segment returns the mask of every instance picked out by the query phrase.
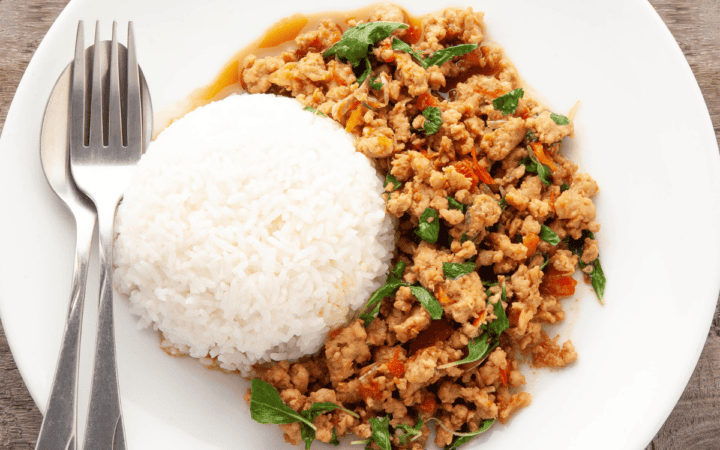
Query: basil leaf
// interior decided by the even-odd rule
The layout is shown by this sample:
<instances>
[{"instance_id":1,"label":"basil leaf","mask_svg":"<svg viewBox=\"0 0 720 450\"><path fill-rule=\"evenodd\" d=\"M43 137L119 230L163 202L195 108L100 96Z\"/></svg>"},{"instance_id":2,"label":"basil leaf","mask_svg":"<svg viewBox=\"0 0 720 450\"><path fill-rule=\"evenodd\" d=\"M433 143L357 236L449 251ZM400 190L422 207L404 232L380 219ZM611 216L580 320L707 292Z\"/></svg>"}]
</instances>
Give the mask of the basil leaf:
<instances>
[{"instance_id":1,"label":"basil leaf","mask_svg":"<svg viewBox=\"0 0 720 450\"><path fill-rule=\"evenodd\" d=\"M423 57L414 50L413 50L411 46L398 38L394 38L392 44L392 50L398 50L403 51L411 55L416 58L426 70L429 66L425 61Z\"/></svg>"},{"instance_id":2,"label":"basil leaf","mask_svg":"<svg viewBox=\"0 0 720 450\"><path fill-rule=\"evenodd\" d=\"M336 428L333 427L332 436L330 441L329 444L335 446L339 446L340 444L339 440L338 439Z\"/></svg>"},{"instance_id":3,"label":"basil leaf","mask_svg":"<svg viewBox=\"0 0 720 450\"><path fill-rule=\"evenodd\" d=\"M492 340L487 332L483 332L482 334L468 342L468 355L464 358L460 360L437 367L441 369L459 365L478 361L488 356L493 349L500 343L495 343L493 338Z\"/></svg>"},{"instance_id":4,"label":"basil leaf","mask_svg":"<svg viewBox=\"0 0 720 450\"><path fill-rule=\"evenodd\" d=\"M379 90L383 87L383 83L375 81L377 80L377 77L375 77L370 79L369 84L370 87L375 90Z\"/></svg>"},{"instance_id":5,"label":"basil leaf","mask_svg":"<svg viewBox=\"0 0 720 450\"><path fill-rule=\"evenodd\" d=\"M551 229L547 225L541 224L541 230L539 236L541 239L547 242L552 245L556 245L560 243L560 239L558 235Z\"/></svg>"},{"instance_id":6,"label":"basil leaf","mask_svg":"<svg viewBox=\"0 0 720 450\"><path fill-rule=\"evenodd\" d=\"M524 138L526 140L529 142L533 142L537 140L537 138L533 132L532 130L528 130Z\"/></svg>"},{"instance_id":7,"label":"basil leaf","mask_svg":"<svg viewBox=\"0 0 720 450\"><path fill-rule=\"evenodd\" d=\"M370 75L371 71L371 65L369 60L366 56L366 58L364 58L365 64L365 68L361 75L357 77L356 82L360 85L364 82L365 78L366 78Z\"/></svg>"},{"instance_id":8,"label":"basil leaf","mask_svg":"<svg viewBox=\"0 0 720 450\"><path fill-rule=\"evenodd\" d=\"M492 335L499 337L501 333L509 328L509 320L504 310L502 300L495 303L494 308L494 314L496 315L496 319L486 325L486 330ZM503 293L505 288L503 285Z\"/></svg>"},{"instance_id":9,"label":"basil leaf","mask_svg":"<svg viewBox=\"0 0 720 450\"><path fill-rule=\"evenodd\" d=\"M447 279L451 279L453 280L465 275L469 274L475 270L475 262L471 261L470 262L460 263L451 263L443 262L442 266L444 275Z\"/></svg>"},{"instance_id":10,"label":"basil leaf","mask_svg":"<svg viewBox=\"0 0 720 450\"><path fill-rule=\"evenodd\" d=\"M443 317L442 316L444 311L442 306L432 294L423 287L411 285L409 287L412 293L426 310L430 313L432 319L437 320Z\"/></svg>"},{"instance_id":11,"label":"basil leaf","mask_svg":"<svg viewBox=\"0 0 720 450\"><path fill-rule=\"evenodd\" d=\"M389 429L390 416L387 416L381 420L375 417L370 418L369 420L372 432L371 437L374 442L379 446L381 450L392 450Z\"/></svg>"},{"instance_id":12,"label":"basil leaf","mask_svg":"<svg viewBox=\"0 0 720 450\"><path fill-rule=\"evenodd\" d=\"M526 156L519 162L526 166L526 172L532 173L536 173L545 185L550 185L551 183L550 179L552 172L548 167L542 164L536 160L534 156Z\"/></svg>"},{"instance_id":13,"label":"basil leaf","mask_svg":"<svg viewBox=\"0 0 720 450\"><path fill-rule=\"evenodd\" d=\"M495 419L487 419L482 422L480 426L476 431L471 433L467 433L462 436L458 436L451 444L445 447L445 450L456 450L459 446L468 442L473 438L482 433L488 430L493 424Z\"/></svg>"},{"instance_id":14,"label":"basil leaf","mask_svg":"<svg viewBox=\"0 0 720 450\"><path fill-rule=\"evenodd\" d=\"M438 212L432 208L426 208L420 217L420 221L418 227L415 231L415 234L425 241L432 244L436 243L439 235L440 225Z\"/></svg>"},{"instance_id":15,"label":"basil leaf","mask_svg":"<svg viewBox=\"0 0 720 450\"><path fill-rule=\"evenodd\" d=\"M364 320L364 324L367 328L374 319L378 315L382 302L385 297L389 297L395 294L399 287L403 286L402 278L406 265L405 261L399 261L392 270L391 270L386 279L386 284L374 292L370 297L364 308L365 312L360 315L360 319ZM372 311L367 312L368 308Z\"/></svg>"},{"instance_id":16,"label":"basil leaf","mask_svg":"<svg viewBox=\"0 0 720 450\"><path fill-rule=\"evenodd\" d=\"M606 279L603 272L600 262L599 258L593 262L594 268L590 275L591 280L591 284L598 298L602 302L603 297L606 283Z\"/></svg>"},{"instance_id":17,"label":"basil leaf","mask_svg":"<svg viewBox=\"0 0 720 450\"><path fill-rule=\"evenodd\" d=\"M305 449L309 450L313 441L315 440L316 434L316 430L309 427L306 423L301 423L301 437L305 443ZM309 420L314 420L309 417L308 411L302 411L301 414Z\"/></svg>"},{"instance_id":18,"label":"basil leaf","mask_svg":"<svg viewBox=\"0 0 720 450\"><path fill-rule=\"evenodd\" d=\"M396 426L395 429L399 429L404 431L404 434L398 436L401 445L406 445L408 438L412 437L411 441L417 438L422 434L421 430L423 425L423 421L419 416L416 423L414 426L402 424Z\"/></svg>"},{"instance_id":19,"label":"basil leaf","mask_svg":"<svg viewBox=\"0 0 720 450\"><path fill-rule=\"evenodd\" d=\"M560 188L561 192L563 192L569 190L570 186L566 183L562 183L561 187Z\"/></svg>"},{"instance_id":20,"label":"basil leaf","mask_svg":"<svg viewBox=\"0 0 720 450\"><path fill-rule=\"evenodd\" d=\"M277 390L270 384L260 379L253 379L251 382L251 396L250 409L252 419L260 423L285 424L299 422L315 429L313 422L304 416L298 413L283 403Z\"/></svg>"},{"instance_id":21,"label":"basil leaf","mask_svg":"<svg viewBox=\"0 0 720 450\"><path fill-rule=\"evenodd\" d=\"M510 92L494 99L493 102L493 107L497 110L501 111L504 115L514 114L517 108L519 99L524 97L524 90L521 88L517 88Z\"/></svg>"},{"instance_id":22,"label":"basil leaf","mask_svg":"<svg viewBox=\"0 0 720 450\"><path fill-rule=\"evenodd\" d=\"M499 200L498 199L498 204L503 211L507 208L508 204L505 198L504 197Z\"/></svg>"},{"instance_id":23,"label":"basil leaf","mask_svg":"<svg viewBox=\"0 0 720 450\"><path fill-rule=\"evenodd\" d=\"M367 57L368 53L369 47L379 41L391 35L394 30L407 28L409 26L403 23L383 22L368 22L350 28L343 34L342 38L329 49L322 54L326 58L332 56L346 60L356 67L362 59Z\"/></svg>"},{"instance_id":24,"label":"basil leaf","mask_svg":"<svg viewBox=\"0 0 720 450\"><path fill-rule=\"evenodd\" d=\"M387 283L372 294L365 307L365 311L371 308L371 311L362 313L359 317L363 320L366 327L376 318L379 312L382 302L385 297L389 297L395 294L399 287L403 285L402 281L392 278L394 279L388 281Z\"/></svg>"},{"instance_id":25,"label":"basil leaf","mask_svg":"<svg viewBox=\"0 0 720 450\"><path fill-rule=\"evenodd\" d=\"M468 237L466 232L463 232L460 239L460 243L462 244L467 241L471 239Z\"/></svg>"},{"instance_id":26,"label":"basil leaf","mask_svg":"<svg viewBox=\"0 0 720 450\"><path fill-rule=\"evenodd\" d=\"M423 128L426 134L427 135L431 135L439 131L440 127L442 124L441 111L436 107L431 106L424 109L422 113L426 120L423 124Z\"/></svg>"},{"instance_id":27,"label":"basil leaf","mask_svg":"<svg viewBox=\"0 0 720 450\"><path fill-rule=\"evenodd\" d=\"M392 45L392 49L403 51L415 57L423 68L427 69L432 66L439 66L456 56L460 56L471 52L477 48L477 44L463 44L442 49L435 52L429 57L425 59L413 49L411 46L397 38L394 38Z\"/></svg>"},{"instance_id":28,"label":"basil leaf","mask_svg":"<svg viewBox=\"0 0 720 450\"><path fill-rule=\"evenodd\" d=\"M565 116L556 114L551 112L550 116L553 121L558 125L566 125L570 123L569 119Z\"/></svg>"},{"instance_id":29,"label":"basil leaf","mask_svg":"<svg viewBox=\"0 0 720 450\"><path fill-rule=\"evenodd\" d=\"M389 203L390 195L394 192L398 190L402 185L402 183L398 181L396 177L394 176L389 172L386 175L385 182L384 180L383 188L385 188L388 184L392 184L393 186L392 190L388 192L387 191L386 205Z\"/></svg>"},{"instance_id":30,"label":"basil leaf","mask_svg":"<svg viewBox=\"0 0 720 450\"><path fill-rule=\"evenodd\" d=\"M449 202L449 207L452 209L457 209L463 212L465 211L465 205L464 205L460 202L451 196L447 196L448 204Z\"/></svg>"},{"instance_id":31,"label":"basil leaf","mask_svg":"<svg viewBox=\"0 0 720 450\"><path fill-rule=\"evenodd\" d=\"M327 115L310 106L306 106L303 110L311 112L316 115L322 116L324 117L328 117Z\"/></svg>"},{"instance_id":32,"label":"basil leaf","mask_svg":"<svg viewBox=\"0 0 720 450\"><path fill-rule=\"evenodd\" d=\"M406 265L405 261L400 260L391 271L388 277L387 281L390 281L390 277L395 277L393 278L401 279L404 273L405 267L406 269Z\"/></svg>"},{"instance_id":33,"label":"basil leaf","mask_svg":"<svg viewBox=\"0 0 720 450\"><path fill-rule=\"evenodd\" d=\"M442 49L435 52L429 57L425 61L428 67L435 66L440 66L454 57L463 55L471 52L477 48L477 44L462 44Z\"/></svg>"}]
</instances>

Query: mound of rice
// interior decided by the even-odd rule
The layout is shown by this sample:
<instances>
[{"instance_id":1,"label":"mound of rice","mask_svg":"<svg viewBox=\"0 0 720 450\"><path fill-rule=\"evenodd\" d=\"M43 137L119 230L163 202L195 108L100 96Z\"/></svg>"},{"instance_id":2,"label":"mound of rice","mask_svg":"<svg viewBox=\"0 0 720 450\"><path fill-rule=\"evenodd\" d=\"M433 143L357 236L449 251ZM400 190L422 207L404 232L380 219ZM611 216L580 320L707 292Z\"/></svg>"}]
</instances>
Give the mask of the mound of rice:
<instances>
[{"instance_id":1,"label":"mound of rice","mask_svg":"<svg viewBox=\"0 0 720 450\"><path fill-rule=\"evenodd\" d=\"M248 375L253 364L272 360L293 359L318 351L330 330L345 323L350 315L364 305L371 293L382 285L394 248L394 228L384 209L382 180L366 157L355 151L352 137L331 120L306 111L293 99L260 94L232 96L194 111L164 130L141 160L138 173L119 207L116 225L115 276L117 291L127 295L141 326L154 326L179 351L198 358L215 357L220 367Z\"/></svg>"}]
</instances>

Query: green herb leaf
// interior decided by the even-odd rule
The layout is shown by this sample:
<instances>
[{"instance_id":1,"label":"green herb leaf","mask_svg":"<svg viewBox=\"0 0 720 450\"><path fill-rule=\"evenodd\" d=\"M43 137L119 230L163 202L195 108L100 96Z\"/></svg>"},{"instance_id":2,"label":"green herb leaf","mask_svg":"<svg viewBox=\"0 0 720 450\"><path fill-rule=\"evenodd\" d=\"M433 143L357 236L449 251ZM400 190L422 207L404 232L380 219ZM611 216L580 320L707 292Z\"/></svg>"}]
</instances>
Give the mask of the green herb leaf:
<instances>
[{"instance_id":1,"label":"green herb leaf","mask_svg":"<svg viewBox=\"0 0 720 450\"><path fill-rule=\"evenodd\" d=\"M369 420L372 432L371 439L379 446L381 450L392 450L389 428L390 417L388 416L382 419L374 417L370 418Z\"/></svg>"},{"instance_id":2,"label":"green herb leaf","mask_svg":"<svg viewBox=\"0 0 720 450\"><path fill-rule=\"evenodd\" d=\"M526 166L526 172L532 173L536 173L545 185L550 185L552 172L548 167L542 164L533 156L526 156L519 162Z\"/></svg>"},{"instance_id":3,"label":"green herb leaf","mask_svg":"<svg viewBox=\"0 0 720 450\"><path fill-rule=\"evenodd\" d=\"M504 197L499 200L498 199L498 204L503 211L507 208L508 204L505 198Z\"/></svg>"},{"instance_id":4,"label":"green herb leaf","mask_svg":"<svg viewBox=\"0 0 720 450\"><path fill-rule=\"evenodd\" d=\"M464 433L464 435L460 436L453 440L451 444L445 447L445 450L457 450L459 446L468 442L473 438L482 433L486 431L491 427L494 422L494 419L487 419L482 422L479 428L475 432L469 433Z\"/></svg>"},{"instance_id":5,"label":"green herb leaf","mask_svg":"<svg viewBox=\"0 0 720 450\"><path fill-rule=\"evenodd\" d=\"M442 120L441 113L440 109L436 107L431 106L424 109L422 113L426 120L423 124L423 128L427 136L438 132L442 124Z\"/></svg>"},{"instance_id":6,"label":"green herb leaf","mask_svg":"<svg viewBox=\"0 0 720 450\"><path fill-rule=\"evenodd\" d=\"M303 110L312 112L313 114L325 117L329 117L327 115L310 106L306 106Z\"/></svg>"},{"instance_id":7,"label":"green herb leaf","mask_svg":"<svg viewBox=\"0 0 720 450\"><path fill-rule=\"evenodd\" d=\"M400 280L403 276L406 265L405 261L400 260L391 271L388 277L387 281L391 281L391 277Z\"/></svg>"},{"instance_id":8,"label":"green herb leaf","mask_svg":"<svg viewBox=\"0 0 720 450\"><path fill-rule=\"evenodd\" d=\"M337 434L336 428L333 427L332 435L331 439L329 443L330 444L337 447L338 445L339 447L340 443Z\"/></svg>"},{"instance_id":9,"label":"green herb leaf","mask_svg":"<svg viewBox=\"0 0 720 450\"><path fill-rule=\"evenodd\" d=\"M366 58L364 58L365 64L365 68L361 75L357 77L356 82L361 86L365 79L366 78L370 75L371 71L371 65L369 60L366 56Z\"/></svg>"},{"instance_id":10,"label":"green herb leaf","mask_svg":"<svg viewBox=\"0 0 720 450\"><path fill-rule=\"evenodd\" d=\"M444 262L442 263L443 271L445 278L453 280L465 275L469 274L475 270L475 262L471 261L470 262L460 263L450 263Z\"/></svg>"},{"instance_id":11,"label":"green herb leaf","mask_svg":"<svg viewBox=\"0 0 720 450\"><path fill-rule=\"evenodd\" d=\"M524 94L524 90L521 88L517 88L512 91L493 100L493 107L497 110L501 111L505 115L514 114L517 108L518 104L520 98L523 98Z\"/></svg>"},{"instance_id":12,"label":"green herb leaf","mask_svg":"<svg viewBox=\"0 0 720 450\"><path fill-rule=\"evenodd\" d=\"M490 353L498 344L490 336L488 332L483 332L482 334L473 339L468 342L468 355L463 359L437 367L440 369L478 361L487 357Z\"/></svg>"},{"instance_id":13,"label":"green herb leaf","mask_svg":"<svg viewBox=\"0 0 720 450\"><path fill-rule=\"evenodd\" d=\"M453 197L451 196L447 196L448 204L449 202L449 207L452 209L457 209L463 212L465 211L465 205L464 205Z\"/></svg>"},{"instance_id":14,"label":"green herb leaf","mask_svg":"<svg viewBox=\"0 0 720 450\"><path fill-rule=\"evenodd\" d=\"M356 67L362 59L367 57L370 46L383 39L391 35L394 30L407 28L409 26L403 23L381 22L368 22L349 28L343 35L340 41L336 43L329 49L323 53L323 57L327 58L333 56L346 60Z\"/></svg>"},{"instance_id":15,"label":"green herb leaf","mask_svg":"<svg viewBox=\"0 0 720 450\"><path fill-rule=\"evenodd\" d=\"M598 298L602 302L606 283L606 279L603 272L600 262L599 258L593 262L594 268L590 275L591 280L591 284Z\"/></svg>"},{"instance_id":16,"label":"green herb leaf","mask_svg":"<svg viewBox=\"0 0 720 450\"><path fill-rule=\"evenodd\" d=\"M463 232L460 239L460 243L462 244L467 241L471 239L468 237L466 232Z\"/></svg>"},{"instance_id":17,"label":"green herb leaf","mask_svg":"<svg viewBox=\"0 0 720 450\"><path fill-rule=\"evenodd\" d=\"M383 188L385 188L388 184L392 184L393 186L392 190L388 192L387 191L386 205L388 204L390 197L391 194L399 189L402 185L402 183L398 181L396 177L394 176L389 172L386 175L385 182L384 180Z\"/></svg>"},{"instance_id":18,"label":"green herb leaf","mask_svg":"<svg viewBox=\"0 0 720 450\"><path fill-rule=\"evenodd\" d=\"M403 51L411 55L416 58L425 69L429 68L423 57L414 50L413 50L411 46L398 38L394 38L392 44L392 50L398 50Z\"/></svg>"},{"instance_id":19,"label":"green herb leaf","mask_svg":"<svg viewBox=\"0 0 720 450\"><path fill-rule=\"evenodd\" d=\"M392 49L403 51L415 57L423 68L427 69L432 66L439 66L456 56L460 56L471 52L477 48L477 44L463 44L442 49L435 52L425 60L420 54L413 50L411 46L397 38L394 38L392 45Z\"/></svg>"},{"instance_id":20,"label":"green herb leaf","mask_svg":"<svg viewBox=\"0 0 720 450\"><path fill-rule=\"evenodd\" d=\"M537 138L533 132L532 130L528 130L526 134L524 139L528 141L529 142L533 142L537 140Z\"/></svg>"},{"instance_id":21,"label":"green herb leaf","mask_svg":"<svg viewBox=\"0 0 720 450\"><path fill-rule=\"evenodd\" d=\"M394 279L387 282L387 283L372 294L365 307L365 312L359 316L363 320L366 327L376 318L379 312L382 302L385 297L389 297L395 294L395 293L403 283L399 280ZM370 309L370 312L366 312Z\"/></svg>"},{"instance_id":22,"label":"green herb leaf","mask_svg":"<svg viewBox=\"0 0 720 450\"><path fill-rule=\"evenodd\" d=\"M560 239L558 235L551 229L547 225L541 224L541 230L539 236L541 239L547 242L552 245L556 245L560 243Z\"/></svg>"},{"instance_id":23,"label":"green herb leaf","mask_svg":"<svg viewBox=\"0 0 720 450\"><path fill-rule=\"evenodd\" d=\"M364 308L364 312L360 316L366 327L376 318L379 312L383 298L393 296L398 288L404 284L401 279L407 264L403 261L399 261L392 270L391 270L386 279L386 284L374 292L370 297Z\"/></svg>"},{"instance_id":24,"label":"green herb leaf","mask_svg":"<svg viewBox=\"0 0 720 450\"><path fill-rule=\"evenodd\" d=\"M606 279L598 257L589 264L579 261L580 268L583 269L589 265L593 265L593 270L589 273L592 287L601 303L603 303L603 299L606 282ZM579 239L573 239L569 236L563 239L569 250L580 258L582 257L584 250L584 244L585 238L594 239L594 234L588 230L583 230L582 235Z\"/></svg>"},{"instance_id":25,"label":"green herb leaf","mask_svg":"<svg viewBox=\"0 0 720 450\"><path fill-rule=\"evenodd\" d=\"M420 217L420 221L418 227L415 231L415 234L425 241L432 244L436 243L439 235L440 223L438 212L432 208L426 208Z\"/></svg>"},{"instance_id":26,"label":"green herb leaf","mask_svg":"<svg viewBox=\"0 0 720 450\"><path fill-rule=\"evenodd\" d=\"M260 379L253 379L251 382L251 396L250 409L252 419L260 423L284 424L300 422L309 426L314 430L315 428L312 421L295 411L283 403L277 390L270 384Z\"/></svg>"},{"instance_id":27,"label":"green herb leaf","mask_svg":"<svg viewBox=\"0 0 720 450\"><path fill-rule=\"evenodd\" d=\"M570 189L570 186L566 183L562 183L561 187L560 188L561 192L562 192L566 191Z\"/></svg>"},{"instance_id":28,"label":"green herb leaf","mask_svg":"<svg viewBox=\"0 0 720 450\"><path fill-rule=\"evenodd\" d=\"M377 80L377 77L375 77L370 79L369 84L370 87L375 90L379 90L383 87L383 83L375 81Z\"/></svg>"},{"instance_id":29,"label":"green herb leaf","mask_svg":"<svg viewBox=\"0 0 720 450\"><path fill-rule=\"evenodd\" d=\"M444 311L443 308L431 293L421 286L410 285L409 287L412 293L430 314L433 320L441 319Z\"/></svg>"},{"instance_id":30,"label":"green herb leaf","mask_svg":"<svg viewBox=\"0 0 720 450\"><path fill-rule=\"evenodd\" d=\"M416 423L414 426L402 424L396 426L395 429L399 429L405 432L397 437L400 441L401 445L406 445L408 438L412 437L411 441L422 435L421 429L423 425L423 421L419 416Z\"/></svg>"},{"instance_id":31,"label":"green herb leaf","mask_svg":"<svg viewBox=\"0 0 720 450\"><path fill-rule=\"evenodd\" d=\"M553 113L551 113L550 116L553 121L558 125L566 125L570 123L570 120L565 116Z\"/></svg>"},{"instance_id":32,"label":"green herb leaf","mask_svg":"<svg viewBox=\"0 0 720 450\"><path fill-rule=\"evenodd\" d=\"M471 52L477 48L477 44L461 44L436 51L424 61L427 67L436 66L440 66L454 57L463 55Z\"/></svg>"},{"instance_id":33,"label":"green herb leaf","mask_svg":"<svg viewBox=\"0 0 720 450\"><path fill-rule=\"evenodd\" d=\"M494 306L494 314L496 315L496 319L486 325L486 329L492 336L499 337L501 333L509 328L509 320L503 308L502 302L507 300L504 298L502 300L497 302ZM505 295L505 287L503 284L503 298Z\"/></svg>"}]
</instances>

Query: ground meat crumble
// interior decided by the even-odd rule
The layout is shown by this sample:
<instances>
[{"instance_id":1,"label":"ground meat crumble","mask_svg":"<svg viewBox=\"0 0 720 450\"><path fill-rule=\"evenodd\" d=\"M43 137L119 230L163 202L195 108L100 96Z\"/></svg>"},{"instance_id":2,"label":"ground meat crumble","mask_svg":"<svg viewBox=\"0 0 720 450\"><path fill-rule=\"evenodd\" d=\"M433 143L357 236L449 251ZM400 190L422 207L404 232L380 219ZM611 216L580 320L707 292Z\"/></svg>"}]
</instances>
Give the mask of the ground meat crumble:
<instances>
[{"instance_id":1,"label":"ground meat crumble","mask_svg":"<svg viewBox=\"0 0 720 450\"><path fill-rule=\"evenodd\" d=\"M488 418L505 423L514 413L530 403L530 394L521 391L525 381L517 360L524 354L537 366L563 367L578 359L573 344L548 337L542 326L564 320L565 315L560 300L574 293L568 279L580 264L588 264L598 257L598 242L583 233L599 231L593 198L599 190L596 183L560 154L561 139L573 136L573 122L558 125L546 108L525 95L514 113L506 115L494 108L492 100L521 86L518 75L500 47L484 41L483 14L468 9L450 8L414 21L393 4L376 8L367 21L391 21L411 24L373 46L371 78L383 83L380 89L371 88L367 80L359 86L351 65L321 54L339 40L348 25L326 20L316 29L298 36L293 49L263 59L250 55L240 63L240 82L247 92L287 95L337 121L357 138L357 149L376 161L382 171L392 174L402 185L387 195L387 212L399 219L400 237L397 260L407 262L402 279L409 284L418 283L436 297L444 309L443 319L434 321L406 286L383 300L379 315L367 328L360 319L332 333L319 354L294 362L283 361L257 370L260 377L278 389L285 404L299 412L316 402L333 402L358 414L357 418L339 409L316 417L316 439L324 442L351 433L363 440L371 435L369 418L391 416L390 426L414 425L418 416L425 421L418 438L403 444L397 435L392 437L393 448L423 449L431 435L427 419L432 417L442 424L436 427L435 445L450 445L454 431L473 432ZM501 300L501 286L505 287L504 307L510 323L498 346L482 363L443 367L466 356L468 341L480 335L482 326L495 318L494 305ZM429 53L461 43L479 44L476 50L426 70L408 54L391 48L393 37L405 40L418 52ZM442 229L439 241L431 245L412 234L426 208L437 209ZM579 239L584 249L581 260L562 243L553 245L538 238L544 225L563 238ZM520 162L532 155L545 157L554 169L549 185ZM435 105L443 115L440 130L429 136L422 131L423 108ZM475 261L476 271L454 280L444 277L442 263ZM301 443L300 424L281 425L287 443ZM450 205L452 199L464 205L464 211ZM437 91L454 85L446 96ZM482 282L498 283L489 289Z\"/></svg>"}]
</instances>

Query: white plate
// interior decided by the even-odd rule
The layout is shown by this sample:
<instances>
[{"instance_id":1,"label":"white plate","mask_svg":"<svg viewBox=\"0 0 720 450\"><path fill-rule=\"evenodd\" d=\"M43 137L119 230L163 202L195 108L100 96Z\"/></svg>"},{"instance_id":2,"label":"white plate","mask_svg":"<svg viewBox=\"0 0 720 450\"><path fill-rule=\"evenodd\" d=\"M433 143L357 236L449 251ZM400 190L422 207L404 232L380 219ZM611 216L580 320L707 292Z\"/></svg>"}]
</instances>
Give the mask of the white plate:
<instances>
[{"instance_id":1,"label":"white plate","mask_svg":"<svg viewBox=\"0 0 720 450\"><path fill-rule=\"evenodd\" d=\"M565 112L579 99L575 141L565 151L598 181L602 191L597 198L602 263L608 280L604 307L584 286L574 300L566 301L569 320L558 332L572 339L581 356L571 368L556 372L532 371L528 381L533 404L516 415L508 426L498 426L477 441L485 449L644 449L667 417L683 391L704 345L720 286L720 157L707 110L693 75L671 35L649 4L639 0L608 0L589 2L562 0L539 1L472 1L475 10L484 10L490 34L502 44L526 81L558 112ZM136 0L112 1L73 0L48 32L27 69L10 110L0 144L0 311L5 332L27 387L42 411L48 397L67 306L73 246L73 222L44 180L38 153L38 139L44 106L54 82L72 56L77 19L100 20L107 33L111 19L135 21L140 61L147 78L157 112L210 80L232 54L281 17L294 13L336 9L336 1L324 0L301 6L289 1L271 3L230 0ZM194 449L287 448L277 427L254 424L242 397L249 383L235 376L208 371L192 360L168 357L158 347L157 334L137 330L124 301L116 302L119 370L129 449ZM91 268L86 317L95 314L98 270ZM93 319L85 322L84 371L90 370ZM414 0L405 6L418 15L441 8L440 2ZM80 400L81 418L85 410L87 375ZM354 0L346 9L363 5Z\"/></svg>"}]
</instances>

